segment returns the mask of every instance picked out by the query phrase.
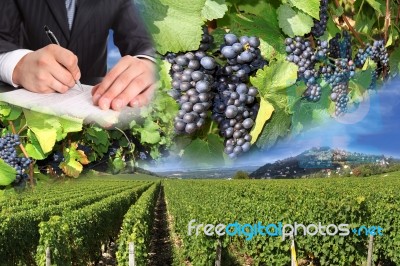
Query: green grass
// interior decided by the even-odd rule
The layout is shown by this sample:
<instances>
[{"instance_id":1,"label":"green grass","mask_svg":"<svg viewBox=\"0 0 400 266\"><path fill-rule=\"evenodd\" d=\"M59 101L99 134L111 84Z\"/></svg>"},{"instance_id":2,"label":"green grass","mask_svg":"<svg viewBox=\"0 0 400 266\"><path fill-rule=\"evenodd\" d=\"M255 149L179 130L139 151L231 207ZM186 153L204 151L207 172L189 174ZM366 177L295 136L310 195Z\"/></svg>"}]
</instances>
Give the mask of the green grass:
<instances>
[{"instance_id":1,"label":"green grass","mask_svg":"<svg viewBox=\"0 0 400 266\"><path fill-rule=\"evenodd\" d=\"M160 177L153 176L151 175L134 173L136 174L120 174L116 175L106 174L98 174L90 173L78 178L81 179L85 179L89 178L94 179L102 179L131 180L138 180L151 181L155 181L160 180Z\"/></svg>"}]
</instances>

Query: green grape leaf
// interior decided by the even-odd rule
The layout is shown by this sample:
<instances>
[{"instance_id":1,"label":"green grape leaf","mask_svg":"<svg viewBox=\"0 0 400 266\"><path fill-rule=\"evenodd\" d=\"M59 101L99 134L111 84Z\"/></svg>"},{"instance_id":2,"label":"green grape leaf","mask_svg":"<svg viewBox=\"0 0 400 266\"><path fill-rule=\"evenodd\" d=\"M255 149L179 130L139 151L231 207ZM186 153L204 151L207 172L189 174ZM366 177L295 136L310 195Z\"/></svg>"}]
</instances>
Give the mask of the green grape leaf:
<instances>
[{"instance_id":1,"label":"green grape leaf","mask_svg":"<svg viewBox=\"0 0 400 266\"><path fill-rule=\"evenodd\" d=\"M248 13L259 16L263 16L267 17L268 12L272 12L276 14L275 9L271 4L266 1L247 1L249 0L241 2L242 3L236 5L239 10Z\"/></svg>"},{"instance_id":2,"label":"green grape leaf","mask_svg":"<svg viewBox=\"0 0 400 266\"><path fill-rule=\"evenodd\" d=\"M160 90L164 89L167 90L170 88L171 88L172 79L169 73L171 68L171 64L168 61L164 60L157 60L157 66L159 67L158 71L159 75L160 89Z\"/></svg>"},{"instance_id":3,"label":"green grape leaf","mask_svg":"<svg viewBox=\"0 0 400 266\"><path fill-rule=\"evenodd\" d=\"M52 116L24 109L25 116L28 127L35 135L44 153L49 153L53 148L56 142L57 138L57 133L61 127L60 123Z\"/></svg>"},{"instance_id":4,"label":"green grape leaf","mask_svg":"<svg viewBox=\"0 0 400 266\"><path fill-rule=\"evenodd\" d=\"M255 124L253 128L250 133L252 137L251 145L252 144L254 144L257 140L263 129L266 123L271 117L275 109L274 108L272 104L262 98L261 97L260 106L257 117L255 121Z\"/></svg>"},{"instance_id":5,"label":"green grape leaf","mask_svg":"<svg viewBox=\"0 0 400 266\"><path fill-rule=\"evenodd\" d=\"M16 176L16 170L12 167L6 163L1 159L0 160L0 184L1 186L5 186L9 185L15 180Z\"/></svg>"},{"instance_id":6,"label":"green grape leaf","mask_svg":"<svg viewBox=\"0 0 400 266\"><path fill-rule=\"evenodd\" d=\"M361 70L356 72L355 76L351 79L349 83L349 87L350 91L349 96L352 102L356 102L358 103L363 101L364 99L364 94L368 89L372 81L372 74L373 70L376 66L376 64L371 64L373 63L369 61L371 60L367 60L366 65L366 70Z\"/></svg>"},{"instance_id":7,"label":"green grape leaf","mask_svg":"<svg viewBox=\"0 0 400 266\"><path fill-rule=\"evenodd\" d=\"M121 158L115 158L112 163L113 167L113 171L117 173L123 170L124 169L126 164L125 163Z\"/></svg>"},{"instance_id":8,"label":"green grape leaf","mask_svg":"<svg viewBox=\"0 0 400 266\"><path fill-rule=\"evenodd\" d=\"M295 7L301 10L305 13L314 18L318 20L320 19L319 15L320 5L320 0L289 0L290 4Z\"/></svg>"},{"instance_id":9,"label":"green grape leaf","mask_svg":"<svg viewBox=\"0 0 400 266\"><path fill-rule=\"evenodd\" d=\"M371 33L370 32L377 20L375 16L369 16L365 14L361 13L357 18L356 24L355 27L356 31L362 33L367 34Z\"/></svg>"},{"instance_id":10,"label":"green grape leaf","mask_svg":"<svg viewBox=\"0 0 400 266\"><path fill-rule=\"evenodd\" d=\"M11 112L11 108L9 104L4 102L0 102L0 117L2 117L3 118L8 116Z\"/></svg>"},{"instance_id":11,"label":"green grape leaf","mask_svg":"<svg viewBox=\"0 0 400 266\"><path fill-rule=\"evenodd\" d=\"M342 16L344 14L344 10L342 6L339 6L341 7L335 9L334 11L334 15L338 17Z\"/></svg>"},{"instance_id":12,"label":"green grape leaf","mask_svg":"<svg viewBox=\"0 0 400 266\"><path fill-rule=\"evenodd\" d=\"M206 0L205 5L203 8L202 13L202 17L207 20L211 20L223 17L228 9L225 0Z\"/></svg>"},{"instance_id":13,"label":"green grape leaf","mask_svg":"<svg viewBox=\"0 0 400 266\"><path fill-rule=\"evenodd\" d=\"M201 26L204 24L202 16L202 12L205 5L206 0L197 0L199 1L185 0L178 1L170 0L157 0L153 1L141 0L136 0L135 2L144 19L155 42L157 50L160 54L164 54L168 52L174 52L196 50L199 46L201 39L202 31Z\"/></svg>"},{"instance_id":14,"label":"green grape leaf","mask_svg":"<svg viewBox=\"0 0 400 266\"><path fill-rule=\"evenodd\" d=\"M185 148L183 156L183 160L188 163L194 163L197 165L216 165L224 160L223 151L223 144L220 137L214 134L209 134L207 137L207 141L198 138L194 140L187 146Z\"/></svg>"},{"instance_id":15,"label":"green grape leaf","mask_svg":"<svg viewBox=\"0 0 400 266\"><path fill-rule=\"evenodd\" d=\"M323 86L321 98L319 102L311 102L304 100L298 101L295 105L293 114L292 119L292 130L293 134L299 134L302 130L317 126L330 119L331 106L332 102L330 100L329 93L330 95L329 89Z\"/></svg>"},{"instance_id":16,"label":"green grape leaf","mask_svg":"<svg viewBox=\"0 0 400 266\"><path fill-rule=\"evenodd\" d=\"M18 107L14 106L4 102L0 102L0 118L5 119L8 121L13 121L19 118L22 113L22 109Z\"/></svg>"},{"instance_id":17,"label":"green grape leaf","mask_svg":"<svg viewBox=\"0 0 400 266\"><path fill-rule=\"evenodd\" d=\"M79 162L73 160L69 161L61 162L60 167L64 173L68 176L76 178L79 177L80 174L83 170L83 166Z\"/></svg>"},{"instance_id":18,"label":"green grape leaf","mask_svg":"<svg viewBox=\"0 0 400 266\"><path fill-rule=\"evenodd\" d=\"M78 145L77 143L71 143L70 147L64 149L63 153L65 160L65 161L60 164L60 167L65 174L72 177L77 178L82 171L83 169L83 165L85 165L89 164L89 161L87 157L83 151L77 149Z\"/></svg>"},{"instance_id":19,"label":"green grape leaf","mask_svg":"<svg viewBox=\"0 0 400 266\"><path fill-rule=\"evenodd\" d=\"M102 129L103 128L95 127L95 126L87 129L86 131L88 139L90 139L94 144L99 145L108 146L109 144L109 136L106 130Z\"/></svg>"},{"instance_id":20,"label":"green grape leaf","mask_svg":"<svg viewBox=\"0 0 400 266\"><path fill-rule=\"evenodd\" d=\"M266 100L272 102L280 103L278 107L282 108L287 106L287 101L286 88L290 87L296 82L297 78L297 74L298 68L295 64L283 60L281 61L272 61L269 66L264 67L264 69L258 71L256 76L251 78L251 82L253 86L257 87L261 96Z\"/></svg>"},{"instance_id":21,"label":"green grape leaf","mask_svg":"<svg viewBox=\"0 0 400 266\"><path fill-rule=\"evenodd\" d=\"M286 4L282 4L277 10L278 15L279 25L285 34L291 37L302 36L310 32L313 25L314 24L312 18L301 11L297 12L290 7L290 6Z\"/></svg>"},{"instance_id":22,"label":"green grape leaf","mask_svg":"<svg viewBox=\"0 0 400 266\"><path fill-rule=\"evenodd\" d=\"M378 1L374 0L366 0L367 3L377 12L380 17L383 13L384 6Z\"/></svg>"},{"instance_id":23,"label":"green grape leaf","mask_svg":"<svg viewBox=\"0 0 400 266\"><path fill-rule=\"evenodd\" d=\"M390 54L390 58L389 62L390 66L390 70L394 73L395 73L399 72L400 68L399 69L400 63L400 49L394 49L394 51Z\"/></svg>"},{"instance_id":24,"label":"green grape leaf","mask_svg":"<svg viewBox=\"0 0 400 266\"><path fill-rule=\"evenodd\" d=\"M61 117L58 117L29 110L24 109L25 118L29 129L33 131L42 149L43 153L49 153L53 148L56 142L61 140L65 138L69 132L78 132L82 130L82 120L74 120Z\"/></svg>"},{"instance_id":25,"label":"green grape leaf","mask_svg":"<svg viewBox=\"0 0 400 266\"><path fill-rule=\"evenodd\" d=\"M61 130L58 133L57 141L64 139L67 135L69 133L74 132L78 132L82 131L83 125L83 120L81 119L74 119L70 117L66 118L61 117L57 117L57 119L59 122L61 126Z\"/></svg>"},{"instance_id":26,"label":"green grape leaf","mask_svg":"<svg viewBox=\"0 0 400 266\"><path fill-rule=\"evenodd\" d=\"M161 141L161 137L158 124L154 122L150 119L146 119L145 124L144 122L144 127L140 129L141 139L141 143L155 144Z\"/></svg>"},{"instance_id":27,"label":"green grape leaf","mask_svg":"<svg viewBox=\"0 0 400 266\"><path fill-rule=\"evenodd\" d=\"M256 143L256 146L263 149L268 149L272 147L276 143L278 139L286 136L289 132L290 127L291 123L291 115L290 115L282 109L276 109L270 120L266 124Z\"/></svg>"},{"instance_id":28,"label":"green grape leaf","mask_svg":"<svg viewBox=\"0 0 400 266\"><path fill-rule=\"evenodd\" d=\"M29 128L27 132L28 142L25 148L29 156L30 157L36 160L42 160L46 158L46 156L41 147L40 144L35 135Z\"/></svg>"}]
</instances>

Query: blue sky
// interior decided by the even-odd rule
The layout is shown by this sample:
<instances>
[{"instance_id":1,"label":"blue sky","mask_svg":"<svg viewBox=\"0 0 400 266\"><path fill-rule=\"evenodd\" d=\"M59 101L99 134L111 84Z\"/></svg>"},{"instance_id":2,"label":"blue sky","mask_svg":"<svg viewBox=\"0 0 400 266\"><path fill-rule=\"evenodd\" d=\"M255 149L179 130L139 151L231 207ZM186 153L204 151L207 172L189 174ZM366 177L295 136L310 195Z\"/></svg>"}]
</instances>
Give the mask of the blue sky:
<instances>
[{"instance_id":1,"label":"blue sky","mask_svg":"<svg viewBox=\"0 0 400 266\"><path fill-rule=\"evenodd\" d=\"M272 161L290 156L294 156L311 147L325 146L378 155L382 154L400 158L400 79L397 79L387 84L378 92L373 94L356 109L350 111L351 113L343 118L338 120L333 119L329 121L317 128L310 129L295 137L282 141L270 150L254 154L249 156L249 162L253 161L260 162Z\"/></svg>"}]
</instances>

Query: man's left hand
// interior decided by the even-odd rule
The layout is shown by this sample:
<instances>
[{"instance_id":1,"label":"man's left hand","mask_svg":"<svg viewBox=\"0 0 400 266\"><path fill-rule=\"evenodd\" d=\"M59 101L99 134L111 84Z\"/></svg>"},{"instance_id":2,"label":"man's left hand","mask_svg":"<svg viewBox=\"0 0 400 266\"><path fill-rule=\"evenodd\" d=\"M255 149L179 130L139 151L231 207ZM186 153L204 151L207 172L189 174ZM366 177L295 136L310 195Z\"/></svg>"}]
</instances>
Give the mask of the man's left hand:
<instances>
[{"instance_id":1,"label":"man's left hand","mask_svg":"<svg viewBox=\"0 0 400 266\"><path fill-rule=\"evenodd\" d=\"M118 111L126 106L139 107L146 105L151 101L155 88L155 64L151 61L147 59L142 59L130 56L124 56L105 77L102 82L94 87L92 91L93 101L95 105L97 105L104 110L112 109Z\"/></svg>"}]
</instances>

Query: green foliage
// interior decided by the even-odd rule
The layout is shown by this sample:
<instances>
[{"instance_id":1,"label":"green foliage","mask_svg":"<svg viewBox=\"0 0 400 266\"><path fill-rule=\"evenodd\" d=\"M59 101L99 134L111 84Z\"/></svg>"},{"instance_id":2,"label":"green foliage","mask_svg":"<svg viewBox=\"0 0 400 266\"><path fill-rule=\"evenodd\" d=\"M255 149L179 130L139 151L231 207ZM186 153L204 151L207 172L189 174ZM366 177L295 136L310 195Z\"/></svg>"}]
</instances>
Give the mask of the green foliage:
<instances>
[{"instance_id":1,"label":"green foliage","mask_svg":"<svg viewBox=\"0 0 400 266\"><path fill-rule=\"evenodd\" d=\"M215 248L217 236L195 235L188 236L188 224L192 219L196 219L194 226L200 224L227 224L236 222L253 224L260 221L265 225L271 223L293 224L295 222L307 225L319 223L323 225L348 223L351 229L364 225L369 226L382 226L384 235L374 237L374 262L391 262L397 265L400 261L398 234L400 230L397 215L399 211L400 196L397 192L400 187L400 181L398 174L393 176L362 178L346 178L324 179L250 181L236 180L231 181L221 180L217 181L175 180L164 182L165 190L169 213L171 214L173 241L181 243L175 246L176 265L189 262L195 265L213 265L215 258ZM314 258L314 262L318 261L323 265L364 265L367 256L368 237L355 235L351 232L349 236L296 236L297 260ZM257 236L247 242L244 236L226 237L221 237L224 254L228 253L237 260L238 265L244 265L243 256L257 265L290 265L289 248L292 242L288 239L282 242L281 237Z\"/></svg>"},{"instance_id":2,"label":"green foliage","mask_svg":"<svg viewBox=\"0 0 400 266\"><path fill-rule=\"evenodd\" d=\"M106 243L108 239L119 231L120 223L124 215L129 208L150 185L144 185L139 187L135 187L103 199L95 203L73 211L64 211L61 217L51 217L48 222L43 221L39 224L40 232L40 237L39 244L37 248L36 263L41 266L45 261L45 251L48 246L55 251L63 251L59 253L54 252L52 258L52 263L59 265L84 265L96 259L102 243Z\"/></svg>"},{"instance_id":3,"label":"green foliage","mask_svg":"<svg viewBox=\"0 0 400 266\"><path fill-rule=\"evenodd\" d=\"M194 50L198 48L201 38L201 27L203 23L203 13L208 19L212 19L214 15L220 16L219 12L214 12L217 14L213 14L207 7L204 11L206 0L193 1L189 0L185 0L177 2L172 0L155 0L149 1L145 0L135 1L138 6L153 36L158 52L164 54L169 51L174 52L185 50Z\"/></svg>"},{"instance_id":4,"label":"green foliage","mask_svg":"<svg viewBox=\"0 0 400 266\"><path fill-rule=\"evenodd\" d=\"M312 18L300 11L297 12L288 5L284 4L277 9L278 15L279 25L285 34L291 37L304 35L310 32L313 25L313 21Z\"/></svg>"},{"instance_id":5,"label":"green foliage","mask_svg":"<svg viewBox=\"0 0 400 266\"><path fill-rule=\"evenodd\" d=\"M250 179L250 177L248 173L243 171L238 171L238 173L237 171L233 177L233 179L237 180L244 179Z\"/></svg>"},{"instance_id":6,"label":"green foliage","mask_svg":"<svg viewBox=\"0 0 400 266\"><path fill-rule=\"evenodd\" d=\"M320 0L278 0L274 1L256 0L201 0L197 1L185 0L177 2L170 0L135 1L154 39L158 54L164 55L168 52L184 52L198 49L200 43L203 25L217 25L212 33L220 45L225 32L232 32L238 35L256 36L260 38L262 54L269 64L250 79L251 83L260 90L260 102L269 102L274 108L274 114L266 119L262 111L257 119L257 135L252 142L257 144L255 148L270 148L283 137L299 133L311 126L318 126L333 114L334 104L328 100L329 86L324 85L322 99L320 103L311 103L301 100L305 89L304 82L297 82L297 66L287 62L284 41L286 37L298 35L307 37L313 25L313 19L319 19ZM88 162L72 159L60 165L65 176L78 177L85 169L85 164L107 162L112 173L116 173L135 166L140 163L139 154L143 152L154 160L159 159L173 144L180 148L176 151L185 163L191 160L188 156L198 156L196 149L206 152L197 159L205 160L204 164L227 160L223 153L222 145L223 139L217 136L218 131L215 125L207 121L207 128L189 138L174 138L173 121L179 106L167 93L171 86L171 79L169 75L170 65L163 60L158 60L160 85L151 105L141 111L141 116L124 131L128 138L116 130L106 130L93 125L83 125L81 121L63 117L56 117L21 109L5 103L0 103L0 121L9 133L12 129L7 122L12 121L17 131L21 133L23 144L27 152L39 165L56 152L70 154L65 150L70 148L71 143L90 148L91 152L85 155ZM328 40L347 27L338 16L347 16L359 38L364 42L369 42L373 39L382 39L386 34L387 38L386 45L390 54L390 76L397 76L400 64L399 41L399 28L397 24L398 3L391 1L375 0L365 1L339 1L340 7L330 2L329 9L330 17L327 30L321 40ZM371 80L371 72L377 67L371 64L364 69L356 71L355 78L350 81L350 110L354 109L369 96L367 88ZM119 145L117 155L107 156L109 149L113 144ZM363 45L353 37L352 45L353 53ZM385 28L386 8L389 12L390 24ZM183 144L174 142L184 140ZM40 169L47 169L41 165Z\"/></svg>"},{"instance_id":7,"label":"green foliage","mask_svg":"<svg viewBox=\"0 0 400 266\"><path fill-rule=\"evenodd\" d=\"M16 174L16 170L12 167L10 166L1 159L0 160L0 186L6 186L12 183L15 179Z\"/></svg>"},{"instance_id":8,"label":"green foliage","mask_svg":"<svg viewBox=\"0 0 400 266\"><path fill-rule=\"evenodd\" d=\"M34 265L34 255L39 242L39 223L43 221L47 221L53 216L61 216L65 213L88 206L109 197L117 195L136 188L137 190L141 186L149 186L151 182L140 181L102 180L89 180L83 179L65 184L49 185L41 186L32 191L7 197L7 200L0 202L0 255L2 258L2 265L17 265L21 263L24 265ZM55 223L59 224L59 218L53 218L50 223ZM57 251L52 250L52 253L57 252L62 257L64 253L59 250Z\"/></svg>"},{"instance_id":9,"label":"green foliage","mask_svg":"<svg viewBox=\"0 0 400 266\"><path fill-rule=\"evenodd\" d=\"M135 246L135 262L139 265L146 265L146 260L149 250L151 234L154 218L154 210L160 190L160 183L155 184L142 194L138 201L133 205L131 207L124 216L122 224L122 228L119 234L118 240L117 242L118 250L116 254L117 260L119 265L128 265L129 259L129 243L133 242Z\"/></svg>"}]
</instances>

